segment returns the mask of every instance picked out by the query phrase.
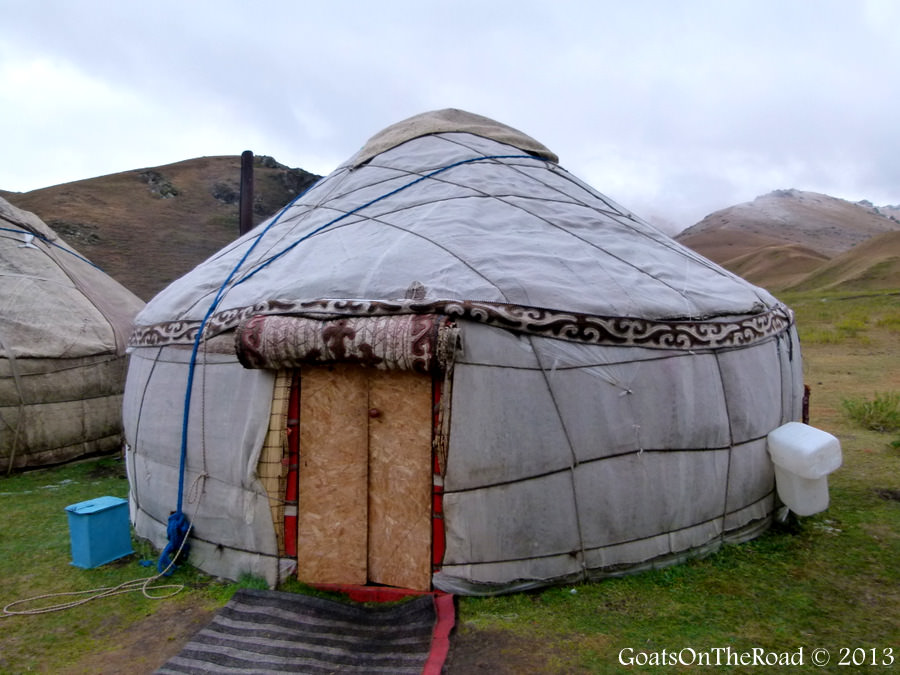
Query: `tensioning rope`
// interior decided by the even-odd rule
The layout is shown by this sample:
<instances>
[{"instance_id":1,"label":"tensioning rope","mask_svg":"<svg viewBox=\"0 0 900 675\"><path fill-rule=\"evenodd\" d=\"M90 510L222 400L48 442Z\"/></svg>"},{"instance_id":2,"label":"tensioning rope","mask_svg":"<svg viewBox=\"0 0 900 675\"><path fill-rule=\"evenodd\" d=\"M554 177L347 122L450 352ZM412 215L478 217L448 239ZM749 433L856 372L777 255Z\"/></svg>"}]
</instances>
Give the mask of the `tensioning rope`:
<instances>
[{"instance_id":1,"label":"tensioning rope","mask_svg":"<svg viewBox=\"0 0 900 675\"><path fill-rule=\"evenodd\" d=\"M175 561L182 552L179 548L168 567L152 576L127 581L115 586L77 591L45 594L15 601L4 606L0 612L0 619L20 615L33 615L49 613L69 609L98 599L140 590L147 599L165 599L173 596L184 590L184 584L166 584L155 586L149 585L164 576L169 576L173 570ZM52 598L73 597L86 596L53 604L32 608L13 610L15 606L34 603ZM162 595L152 595L149 591L160 591L170 590ZM186 537L182 542L182 546L186 545Z\"/></svg>"},{"instance_id":2,"label":"tensioning rope","mask_svg":"<svg viewBox=\"0 0 900 675\"><path fill-rule=\"evenodd\" d=\"M427 179L459 166L482 161L513 159L539 159L531 154L482 156L458 161L424 174L407 183L370 200L338 216L309 232L260 263L228 287L251 253L267 233L282 217L307 191L296 197L275 216L258 235L222 283L200 324L194 339L189 362L183 413L180 454L177 508L168 519L167 534L169 540L160 557L158 567L162 573L163 567L171 573L174 550L186 556L189 548L185 541L192 526L182 511L189 422L193 384L199 347L207 324L227 291L248 280L272 263L312 237L366 208L403 191Z\"/></svg>"},{"instance_id":3,"label":"tensioning rope","mask_svg":"<svg viewBox=\"0 0 900 675\"><path fill-rule=\"evenodd\" d=\"M458 161L432 171L348 211L315 229L270 257L235 282L234 287L248 280L257 273L288 252L311 237L332 226L342 220L378 202L388 198L436 175L462 165L488 160L517 159L540 159L530 155L493 155L466 159Z\"/></svg>"},{"instance_id":4,"label":"tensioning rope","mask_svg":"<svg viewBox=\"0 0 900 675\"><path fill-rule=\"evenodd\" d=\"M48 245L59 249L100 270L101 268L86 258L75 252L63 246L52 241L48 238L40 234L28 230L0 227L0 231L9 232L19 234L30 235Z\"/></svg>"},{"instance_id":5,"label":"tensioning rope","mask_svg":"<svg viewBox=\"0 0 900 675\"><path fill-rule=\"evenodd\" d=\"M174 568L173 564L179 555L187 556L189 549L187 538L192 525L183 512L183 500L189 421L194 376L198 350L208 321L223 297L228 284L263 237L280 219L285 212L306 192L297 196L280 211L255 239L221 285L197 331L193 344L189 365L184 403L180 453L178 490L176 511L169 516L167 527L168 542L161 554L157 567L161 574L171 574Z\"/></svg>"},{"instance_id":6,"label":"tensioning rope","mask_svg":"<svg viewBox=\"0 0 900 675\"><path fill-rule=\"evenodd\" d=\"M19 441L22 431L26 401L24 393L24 387L18 365L17 358L13 349L5 344L2 334L0 332L0 352L4 352L11 372L18 400L18 408L16 412L16 417L15 426L5 422L0 415L0 420L12 429L13 433L13 437L9 452L9 459L6 474L11 475L18 448Z\"/></svg>"}]
</instances>

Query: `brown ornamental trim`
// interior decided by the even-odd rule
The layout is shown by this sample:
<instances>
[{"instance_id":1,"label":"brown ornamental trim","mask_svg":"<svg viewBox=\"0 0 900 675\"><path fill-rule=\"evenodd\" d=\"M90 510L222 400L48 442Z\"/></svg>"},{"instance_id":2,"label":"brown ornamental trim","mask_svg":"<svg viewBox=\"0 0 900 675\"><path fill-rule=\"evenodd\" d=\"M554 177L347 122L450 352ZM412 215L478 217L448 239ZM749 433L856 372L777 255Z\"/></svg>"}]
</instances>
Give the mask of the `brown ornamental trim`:
<instances>
[{"instance_id":1,"label":"brown ornamental trim","mask_svg":"<svg viewBox=\"0 0 900 675\"><path fill-rule=\"evenodd\" d=\"M211 315L205 330L207 338L235 328L242 322L255 315L294 315L322 319L350 316L384 316L408 314L434 314L482 323L516 332L581 343L680 350L710 349L746 346L787 330L793 324L793 314L789 308L780 304L765 312L741 319L719 320L679 320L665 321L623 317L607 317L500 303L472 301L446 301L424 302L413 300L387 301L332 299L307 301L266 301L250 306L222 311ZM174 321L136 327L129 341L129 347L146 347L194 343L201 321Z\"/></svg>"}]
</instances>

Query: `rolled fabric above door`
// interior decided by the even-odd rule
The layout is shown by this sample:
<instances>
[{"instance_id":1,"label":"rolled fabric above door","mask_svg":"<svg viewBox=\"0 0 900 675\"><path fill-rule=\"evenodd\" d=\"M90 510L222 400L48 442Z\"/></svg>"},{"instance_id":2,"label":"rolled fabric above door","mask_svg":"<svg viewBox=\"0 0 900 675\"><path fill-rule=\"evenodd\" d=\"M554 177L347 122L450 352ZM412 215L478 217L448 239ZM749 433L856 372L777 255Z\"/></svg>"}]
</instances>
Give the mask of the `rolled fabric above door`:
<instances>
[{"instance_id":1,"label":"rolled fabric above door","mask_svg":"<svg viewBox=\"0 0 900 675\"><path fill-rule=\"evenodd\" d=\"M405 315L366 317L346 317L323 320L305 317L280 315L256 315L241 323L236 329L235 348L239 360L245 368L270 369L294 368L304 365L339 363L352 363L384 370L410 370L426 374L449 370L459 342L458 330L454 322L444 315Z\"/></svg>"}]
</instances>

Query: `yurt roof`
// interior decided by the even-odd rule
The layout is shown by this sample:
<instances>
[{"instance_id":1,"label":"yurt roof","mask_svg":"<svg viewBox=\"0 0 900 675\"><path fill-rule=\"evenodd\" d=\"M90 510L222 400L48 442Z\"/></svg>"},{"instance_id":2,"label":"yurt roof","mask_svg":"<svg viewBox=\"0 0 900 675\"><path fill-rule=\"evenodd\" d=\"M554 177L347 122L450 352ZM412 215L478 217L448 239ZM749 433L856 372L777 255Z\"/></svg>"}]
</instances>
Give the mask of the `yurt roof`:
<instances>
[{"instance_id":1,"label":"yurt roof","mask_svg":"<svg viewBox=\"0 0 900 675\"><path fill-rule=\"evenodd\" d=\"M144 304L140 299L95 266L59 237L33 213L21 210L0 197L0 300L3 306L3 323L0 329L0 356L63 358L105 354L124 353L133 317Z\"/></svg>"},{"instance_id":2,"label":"yurt roof","mask_svg":"<svg viewBox=\"0 0 900 675\"><path fill-rule=\"evenodd\" d=\"M536 140L516 129L486 117L451 108L423 113L391 125L373 136L347 163L354 168L361 166L377 155L416 138L439 133L466 133L490 139L516 148L556 163L559 161L557 155Z\"/></svg>"},{"instance_id":3,"label":"yurt roof","mask_svg":"<svg viewBox=\"0 0 900 675\"><path fill-rule=\"evenodd\" d=\"M451 109L412 117L377 134L356 154L274 217L222 250L157 295L137 318L138 327L196 325L211 312L220 331L234 324L227 317L254 311L290 313L324 300L359 300L393 303L472 302L600 317L634 317L656 321L692 321L762 314L780 305L772 296L681 245L563 169L552 152L521 132L483 117Z\"/></svg>"}]
</instances>

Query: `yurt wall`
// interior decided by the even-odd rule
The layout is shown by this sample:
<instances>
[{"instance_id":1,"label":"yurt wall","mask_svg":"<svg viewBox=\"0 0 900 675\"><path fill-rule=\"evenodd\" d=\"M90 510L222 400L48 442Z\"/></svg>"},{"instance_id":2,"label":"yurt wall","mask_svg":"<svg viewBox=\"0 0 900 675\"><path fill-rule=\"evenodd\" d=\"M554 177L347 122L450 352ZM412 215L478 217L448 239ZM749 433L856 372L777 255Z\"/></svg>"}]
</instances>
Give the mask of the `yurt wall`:
<instances>
[{"instance_id":1,"label":"yurt wall","mask_svg":"<svg viewBox=\"0 0 900 675\"><path fill-rule=\"evenodd\" d=\"M121 408L126 366L125 348L132 320L144 303L73 250L35 215L16 208L0 198L0 296L3 306L3 321L0 327L0 471L59 463L92 454L111 452L122 448Z\"/></svg>"},{"instance_id":2,"label":"yurt wall","mask_svg":"<svg viewBox=\"0 0 900 675\"><path fill-rule=\"evenodd\" d=\"M191 560L203 569L232 578L249 571L275 583L289 573L312 582L380 583L488 594L621 573L674 562L759 533L768 526L778 502L765 436L779 425L799 418L802 390L800 352L792 312L776 298L686 248L561 168L555 154L517 130L462 110L428 112L391 126L284 210L164 289L136 319L124 407L136 530L161 545L166 539L166 518L182 497L193 526ZM385 562L383 541L403 541L403 556Z\"/></svg>"},{"instance_id":3,"label":"yurt wall","mask_svg":"<svg viewBox=\"0 0 900 675\"><path fill-rule=\"evenodd\" d=\"M711 349L699 345L681 350L585 345L512 334L492 327L467 324L463 333L465 348L454 369L453 418L443 501L448 551L434 585L461 593L530 588L554 580L597 578L664 564L715 549L723 542L749 539L768 527L775 505L773 468L766 447L766 435L774 428L801 415L802 385L797 337L789 331L762 338L747 348Z\"/></svg>"}]
</instances>

